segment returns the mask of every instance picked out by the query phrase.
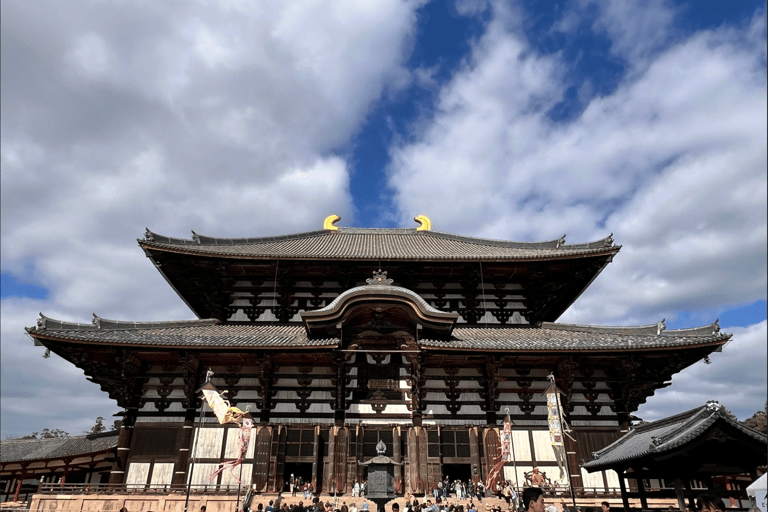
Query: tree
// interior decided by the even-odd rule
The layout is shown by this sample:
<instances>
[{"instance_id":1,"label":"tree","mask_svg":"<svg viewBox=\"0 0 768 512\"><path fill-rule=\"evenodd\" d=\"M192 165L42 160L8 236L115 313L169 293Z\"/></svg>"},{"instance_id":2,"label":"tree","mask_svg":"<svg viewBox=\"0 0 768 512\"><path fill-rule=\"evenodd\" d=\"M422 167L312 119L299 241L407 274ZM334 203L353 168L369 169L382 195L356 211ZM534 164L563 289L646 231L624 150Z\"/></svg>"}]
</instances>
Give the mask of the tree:
<instances>
[{"instance_id":1,"label":"tree","mask_svg":"<svg viewBox=\"0 0 768 512\"><path fill-rule=\"evenodd\" d=\"M56 438L67 437L70 435L69 433L59 429L50 429L46 428L39 432L35 432L30 435L32 436L27 436L27 438L40 439Z\"/></svg>"},{"instance_id":2,"label":"tree","mask_svg":"<svg viewBox=\"0 0 768 512\"><path fill-rule=\"evenodd\" d=\"M744 421L743 424L758 431L768 435L768 416L765 410L755 412L752 416ZM766 404L766 409L768 409L768 401Z\"/></svg>"},{"instance_id":3,"label":"tree","mask_svg":"<svg viewBox=\"0 0 768 512\"><path fill-rule=\"evenodd\" d=\"M85 431L86 434L97 434L106 431L106 428L104 424L104 418L100 416L99 416L90 431Z\"/></svg>"},{"instance_id":4,"label":"tree","mask_svg":"<svg viewBox=\"0 0 768 512\"><path fill-rule=\"evenodd\" d=\"M722 410L722 414L727 418L735 422L739 421L737 417L729 410L723 406Z\"/></svg>"}]
</instances>

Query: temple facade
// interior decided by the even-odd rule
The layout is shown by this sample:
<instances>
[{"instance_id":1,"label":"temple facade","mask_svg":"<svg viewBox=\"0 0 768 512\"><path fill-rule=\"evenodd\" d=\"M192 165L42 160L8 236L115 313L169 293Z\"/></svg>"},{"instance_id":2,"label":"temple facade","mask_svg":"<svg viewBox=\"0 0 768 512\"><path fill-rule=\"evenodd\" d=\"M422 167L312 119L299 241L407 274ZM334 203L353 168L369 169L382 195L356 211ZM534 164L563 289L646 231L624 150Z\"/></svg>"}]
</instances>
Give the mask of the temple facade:
<instances>
[{"instance_id":1,"label":"temple facade","mask_svg":"<svg viewBox=\"0 0 768 512\"><path fill-rule=\"evenodd\" d=\"M557 484L577 489L619 488L614 471L586 472L579 465L626 432L633 411L678 372L722 347L731 336L720 332L717 323L693 329L666 330L663 322L634 328L563 324L555 322L621 250L610 237L590 243L566 244L564 238L535 244L492 240L433 232L424 216L415 229L364 229L336 227L337 217L329 217L320 231L273 237L228 239L196 235L187 241L147 232L138 245L199 320L158 322L115 321L94 316L91 323L64 322L42 316L28 331L35 341L78 367L124 409L116 459L110 475L110 483L144 486L234 484L233 475L226 471L208 481L220 461L236 457L239 428L219 424L198 393L207 376L235 407L249 411L256 423L239 475L258 492L282 491L291 474L313 483L317 492L347 493L366 476L361 462L375 456L377 442L384 441L388 456L397 461L395 484L398 492L428 493L442 478L484 480L502 455L502 422L511 419L512 460L505 465L503 476L520 486L535 465ZM550 436L546 393L550 374L560 392L564 417L572 432L564 437L566 461L559 461Z\"/></svg>"}]
</instances>

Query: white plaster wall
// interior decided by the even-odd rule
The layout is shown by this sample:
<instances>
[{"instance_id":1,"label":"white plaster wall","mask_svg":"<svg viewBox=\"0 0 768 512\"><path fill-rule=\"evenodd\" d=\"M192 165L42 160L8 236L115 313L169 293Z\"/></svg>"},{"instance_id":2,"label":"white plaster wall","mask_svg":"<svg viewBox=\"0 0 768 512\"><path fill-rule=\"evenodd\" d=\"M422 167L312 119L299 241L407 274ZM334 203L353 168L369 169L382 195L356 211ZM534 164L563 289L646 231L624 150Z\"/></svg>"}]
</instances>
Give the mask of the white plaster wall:
<instances>
[{"instance_id":1,"label":"white plaster wall","mask_svg":"<svg viewBox=\"0 0 768 512\"><path fill-rule=\"evenodd\" d=\"M147 482L150 465L150 463L131 463L128 468L126 483L129 488L132 486L144 486Z\"/></svg>"},{"instance_id":2,"label":"white plaster wall","mask_svg":"<svg viewBox=\"0 0 768 512\"><path fill-rule=\"evenodd\" d=\"M241 481L241 486L244 487L250 486L252 474L252 464L242 464L234 468L234 473ZM222 477L222 485L226 485L234 487L239 486L232 473L229 469L226 469L221 473Z\"/></svg>"},{"instance_id":3,"label":"white plaster wall","mask_svg":"<svg viewBox=\"0 0 768 512\"><path fill-rule=\"evenodd\" d=\"M208 427L206 428L197 428L196 431L197 441L195 457L198 458L214 458L218 459L220 457L224 435L225 428Z\"/></svg>"},{"instance_id":4,"label":"white plaster wall","mask_svg":"<svg viewBox=\"0 0 768 512\"><path fill-rule=\"evenodd\" d=\"M585 487L597 487L603 489L604 485L602 473L599 471L592 473L587 472L584 468L580 470L584 486ZM616 485L618 488L618 479Z\"/></svg>"},{"instance_id":5,"label":"white plaster wall","mask_svg":"<svg viewBox=\"0 0 768 512\"><path fill-rule=\"evenodd\" d=\"M239 441L242 432L240 428L230 428L224 429L226 432L226 444L224 457L228 460L235 459L239 456ZM246 454L246 458L252 458L254 451L256 431L253 428L251 432L251 437Z\"/></svg>"},{"instance_id":6,"label":"white plaster wall","mask_svg":"<svg viewBox=\"0 0 768 512\"><path fill-rule=\"evenodd\" d=\"M192 469L191 480L191 484L194 486L212 486L216 484L210 481L210 476L219 466L218 464L208 463L195 463Z\"/></svg>"},{"instance_id":7,"label":"white plaster wall","mask_svg":"<svg viewBox=\"0 0 768 512\"><path fill-rule=\"evenodd\" d=\"M537 461L549 461L556 462L556 458L550 438L549 432L547 431L535 430L531 432Z\"/></svg>"},{"instance_id":8,"label":"white plaster wall","mask_svg":"<svg viewBox=\"0 0 768 512\"><path fill-rule=\"evenodd\" d=\"M531 455L529 437L528 431L524 430L513 430L512 433L513 450L515 456L515 460L530 460L532 459Z\"/></svg>"},{"instance_id":9,"label":"white plaster wall","mask_svg":"<svg viewBox=\"0 0 768 512\"><path fill-rule=\"evenodd\" d=\"M152 477L150 482L151 486L161 486L170 485L172 482L174 467L174 463L155 463L152 473Z\"/></svg>"}]
</instances>

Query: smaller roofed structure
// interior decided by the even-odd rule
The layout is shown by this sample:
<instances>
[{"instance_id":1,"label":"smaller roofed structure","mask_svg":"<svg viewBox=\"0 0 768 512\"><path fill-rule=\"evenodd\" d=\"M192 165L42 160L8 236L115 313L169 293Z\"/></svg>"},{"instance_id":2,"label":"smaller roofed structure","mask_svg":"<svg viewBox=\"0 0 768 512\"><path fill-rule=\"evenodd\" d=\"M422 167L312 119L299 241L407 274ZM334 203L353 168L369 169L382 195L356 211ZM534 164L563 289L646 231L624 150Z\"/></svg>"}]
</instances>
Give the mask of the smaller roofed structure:
<instances>
[{"instance_id":1,"label":"smaller roofed structure","mask_svg":"<svg viewBox=\"0 0 768 512\"><path fill-rule=\"evenodd\" d=\"M119 431L111 431L95 434L40 439L34 438L11 439L0 441L0 480L14 484L5 486L6 491L3 501L9 501L13 495L13 501L18 501L23 482L31 480L62 483L98 484L106 482L114 461L118 443ZM103 481L100 476L101 472L105 475Z\"/></svg>"},{"instance_id":2,"label":"smaller roofed structure","mask_svg":"<svg viewBox=\"0 0 768 512\"><path fill-rule=\"evenodd\" d=\"M680 509L684 510L686 497L691 503L695 496L702 493L702 489L691 489L687 482L700 481L708 484L710 494L717 494L724 498L745 499L745 490L729 489L714 489L713 480L722 476L748 474L751 481L756 480L760 470L765 471L768 440L765 435L732 419L723 406L716 401L709 401L704 406L653 422L643 422L636 426L627 434L603 449L593 453L593 460L581 465L589 472L610 469L619 473L625 507L629 496L623 484L623 477L637 480L640 498L644 503L650 491L644 489L643 480L674 482L674 495L678 498ZM657 491L669 494L672 490Z\"/></svg>"}]
</instances>

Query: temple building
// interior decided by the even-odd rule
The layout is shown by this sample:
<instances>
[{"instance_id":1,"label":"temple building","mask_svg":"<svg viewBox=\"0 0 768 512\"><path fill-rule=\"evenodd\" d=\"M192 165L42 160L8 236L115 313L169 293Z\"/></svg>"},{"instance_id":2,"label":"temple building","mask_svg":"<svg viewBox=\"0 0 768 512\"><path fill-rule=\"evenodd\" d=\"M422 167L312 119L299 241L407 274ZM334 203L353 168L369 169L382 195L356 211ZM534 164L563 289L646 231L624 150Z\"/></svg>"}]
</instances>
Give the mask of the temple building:
<instances>
[{"instance_id":1,"label":"temple building","mask_svg":"<svg viewBox=\"0 0 768 512\"><path fill-rule=\"evenodd\" d=\"M361 462L376 456L376 444L383 440L389 457L397 461L395 483L399 492L428 493L442 478L484 480L502 455L502 427L507 415L511 422L512 460L505 465L502 475L520 486L535 465L556 484L577 489L618 489L618 475L610 470L587 473L579 465L626 432L633 413L655 390L667 386L674 374L717 351L731 338L715 323L694 329L666 330L663 322L631 328L564 324L555 322L621 250L610 237L589 243L569 244L562 239L531 243L492 240L435 232L423 215L414 229L366 229L337 227L338 216L330 216L320 231L262 238L215 238L194 234L191 239L172 238L148 231L138 242L148 258L196 316L197 320L142 322L109 320L94 316L92 323L70 323L42 316L28 332L35 341L78 367L123 409L123 422L109 482L139 486L232 484L234 476L227 471L208 481L220 461L235 457L240 430L234 425L221 425L198 393L212 370L211 381L235 407L249 411L256 424L239 474L258 492L279 492L292 474L311 482L322 493L345 493L366 476ZM550 374L561 393L563 420L573 430L564 438L566 459L559 464L550 436L547 399Z\"/></svg>"}]
</instances>

